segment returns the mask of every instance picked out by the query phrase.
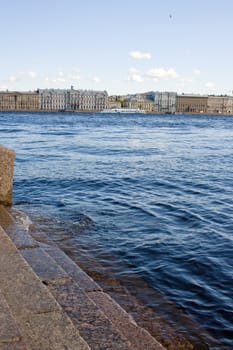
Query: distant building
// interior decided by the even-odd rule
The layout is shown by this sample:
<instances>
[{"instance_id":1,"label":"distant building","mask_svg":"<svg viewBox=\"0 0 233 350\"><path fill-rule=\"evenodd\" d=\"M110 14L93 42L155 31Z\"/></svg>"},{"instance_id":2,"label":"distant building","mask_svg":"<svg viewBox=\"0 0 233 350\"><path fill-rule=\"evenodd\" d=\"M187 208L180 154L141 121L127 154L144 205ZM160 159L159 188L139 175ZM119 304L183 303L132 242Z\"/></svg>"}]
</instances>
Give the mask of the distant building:
<instances>
[{"instance_id":1,"label":"distant building","mask_svg":"<svg viewBox=\"0 0 233 350\"><path fill-rule=\"evenodd\" d=\"M208 98L207 96L197 95L187 95L183 94L181 95L177 95L177 106L176 111L179 113L189 113L196 114L203 113L207 113L207 106Z\"/></svg>"},{"instance_id":2,"label":"distant building","mask_svg":"<svg viewBox=\"0 0 233 350\"><path fill-rule=\"evenodd\" d=\"M0 110L5 111L38 111L39 109L39 94L36 90L36 92L18 92L2 91L4 92L0 92Z\"/></svg>"},{"instance_id":3,"label":"distant building","mask_svg":"<svg viewBox=\"0 0 233 350\"><path fill-rule=\"evenodd\" d=\"M224 101L225 101L225 108L223 113L225 114L229 114L233 115L233 97L231 96L227 96Z\"/></svg>"},{"instance_id":4,"label":"distant building","mask_svg":"<svg viewBox=\"0 0 233 350\"><path fill-rule=\"evenodd\" d=\"M65 90L57 89L43 89L39 90L39 104L41 110L56 111L100 111L106 109L108 104L108 95L106 91L79 90L72 89L63 89Z\"/></svg>"},{"instance_id":5,"label":"distant building","mask_svg":"<svg viewBox=\"0 0 233 350\"><path fill-rule=\"evenodd\" d=\"M154 102L150 100L145 100L129 99L131 100L127 100L123 101L122 106L125 108L139 109L144 110L147 112L153 112L154 110Z\"/></svg>"},{"instance_id":6,"label":"distant building","mask_svg":"<svg viewBox=\"0 0 233 350\"><path fill-rule=\"evenodd\" d=\"M227 115L228 114L232 115L233 113L233 97L229 96L208 96L207 111L207 113L212 114L223 114Z\"/></svg>"},{"instance_id":7,"label":"distant building","mask_svg":"<svg viewBox=\"0 0 233 350\"><path fill-rule=\"evenodd\" d=\"M160 113L164 114L168 113L169 114L174 114L176 111L177 97L177 93L175 92L157 92L155 93L154 102L154 110L156 113Z\"/></svg>"},{"instance_id":8,"label":"distant building","mask_svg":"<svg viewBox=\"0 0 233 350\"><path fill-rule=\"evenodd\" d=\"M112 108L119 108L124 107L122 108L139 109L144 110L147 112L153 112L154 110L154 92L145 92L147 93L131 94L130 94L122 96L111 96L109 99L109 107Z\"/></svg>"},{"instance_id":9,"label":"distant building","mask_svg":"<svg viewBox=\"0 0 233 350\"><path fill-rule=\"evenodd\" d=\"M159 113L163 114L167 113L172 114L176 113L193 114L216 114L233 115L233 96L209 96L193 94L183 94L179 95L175 92L149 92L134 94L108 96L107 91L101 91L74 89L71 85L71 89L39 89L33 92L0 91L0 111L78 111L95 112L113 108L121 108L142 109L149 113Z\"/></svg>"},{"instance_id":10,"label":"distant building","mask_svg":"<svg viewBox=\"0 0 233 350\"><path fill-rule=\"evenodd\" d=\"M54 111L65 110L66 102L65 95L65 91L67 90L55 89L40 89L39 92L39 106L40 110L49 111Z\"/></svg>"},{"instance_id":11,"label":"distant building","mask_svg":"<svg viewBox=\"0 0 233 350\"><path fill-rule=\"evenodd\" d=\"M138 100L150 101L154 101L155 96L155 92L151 91L147 92L138 94L132 95L132 99L134 97Z\"/></svg>"},{"instance_id":12,"label":"distant building","mask_svg":"<svg viewBox=\"0 0 233 350\"><path fill-rule=\"evenodd\" d=\"M108 99L108 104L107 109L110 109L121 108L122 104L122 102L118 100L118 97L116 96L109 96Z\"/></svg>"}]
</instances>

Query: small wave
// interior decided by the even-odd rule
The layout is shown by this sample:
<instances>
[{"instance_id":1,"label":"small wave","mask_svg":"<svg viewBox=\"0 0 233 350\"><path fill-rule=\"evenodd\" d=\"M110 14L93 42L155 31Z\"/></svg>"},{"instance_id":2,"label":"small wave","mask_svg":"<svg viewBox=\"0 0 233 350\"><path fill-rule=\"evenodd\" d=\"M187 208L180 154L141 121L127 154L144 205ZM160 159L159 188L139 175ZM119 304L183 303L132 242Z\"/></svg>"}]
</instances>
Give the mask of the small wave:
<instances>
[{"instance_id":1,"label":"small wave","mask_svg":"<svg viewBox=\"0 0 233 350\"><path fill-rule=\"evenodd\" d=\"M33 223L29 217L28 215L21 211L15 209L11 209L11 212L14 218L18 225L24 226L22 227L27 231L29 231L31 226Z\"/></svg>"},{"instance_id":2,"label":"small wave","mask_svg":"<svg viewBox=\"0 0 233 350\"><path fill-rule=\"evenodd\" d=\"M144 205L140 203L133 203L127 202L124 200L119 199L110 197L104 199L106 200L104 201L127 208L131 210L135 210L152 217L158 217L154 211L150 209L149 209Z\"/></svg>"},{"instance_id":3,"label":"small wave","mask_svg":"<svg viewBox=\"0 0 233 350\"><path fill-rule=\"evenodd\" d=\"M29 205L32 203L30 201L26 201L22 200L23 201L18 201L14 202L15 207L16 206L25 205Z\"/></svg>"}]
</instances>

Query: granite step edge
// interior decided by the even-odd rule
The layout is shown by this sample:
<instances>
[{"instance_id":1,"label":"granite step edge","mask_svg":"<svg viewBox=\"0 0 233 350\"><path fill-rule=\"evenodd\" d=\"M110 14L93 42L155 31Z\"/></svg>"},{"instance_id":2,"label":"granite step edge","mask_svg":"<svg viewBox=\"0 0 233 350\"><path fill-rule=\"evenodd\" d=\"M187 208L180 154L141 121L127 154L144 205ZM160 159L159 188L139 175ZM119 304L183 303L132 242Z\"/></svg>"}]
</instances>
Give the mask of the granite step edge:
<instances>
[{"instance_id":1,"label":"granite step edge","mask_svg":"<svg viewBox=\"0 0 233 350\"><path fill-rule=\"evenodd\" d=\"M35 244L29 248L27 244L23 247L20 243L21 254L25 257L29 254L31 255L39 249L43 249L63 271L68 274L87 295L92 301L103 313L120 333L130 341L136 347L135 339L137 338L140 342L141 346L146 346L146 349L156 349L160 350L165 349L149 332L137 325L133 318L118 304L107 294L103 292L102 288L89 276L72 260L59 248L52 242L48 244L41 242L37 242L36 238L41 236L34 232L32 234L26 231L26 235L30 236L28 240L30 243L30 237L35 240ZM52 281L46 281L46 276L41 276L45 283L51 283ZM14 223L14 218L7 210L7 214ZM140 349L138 345L136 349Z\"/></svg>"},{"instance_id":2,"label":"granite step edge","mask_svg":"<svg viewBox=\"0 0 233 350\"><path fill-rule=\"evenodd\" d=\"M104 292L95 291L87 293L89 296L102 311L109 317L111 321L120 332L124 336L130 341L134 348L139 350L143 349L150 350L165 350L162 344L157 341L147 330L138 325L132 317L109 295Z\"/></svg>"},{"instance_id":3,"label":"granite step edge","mask_svg":"<svg viewBox=\"0 0 233 350\"><path fill-rule=\"evenodd\" d=\"M9 306L6 300L2 294L1 289L0 292L0 349L7 349L24 350L28 350L28 348L25 343L21 332L18 327L13 315L12 314Z\"/></svg>"},{"instance_id":4,"label":"granite step edge","mask_svg":"<svg viewBox=\"0 0 233 350\"><path fill-rule=\"evenodd\" d=\"M56 349L61 350L66 347L73 350L90 350L89 346L83 339L71 320L65 313L52 295L24 259L19 251L0 225L0 283L1 293L6 301L14 320L27 347L18 347L19 349L48 350ZM1 349L18 349L9 342L8 346L3 341Z\"/></svg>"},{"instance_id":5,"label":"granite step edge","mask_svg":"<svg viewBox=\"0 0 233 350\"><path fill-rule=\"evenodd\" d=\"M64 311L70 318L84 340L94 349L131 350L132 348L132 344L124 334L113 324L109 318L95 303L83 289L81 289L74 279L66 273L60 265L41 247L29 248L21 249L20 252L41 280L48 288ZM60 251L58 247L55 251L57 257ZM73 269L72 261L70 261L71 266ZM78 274L80 277L80 273L78 269ZM64 256L62 261L64 263Z\"/></svg>"},{"instance_id":6,"label":"granite step edge","mask_svg":"<svg viewBox=\"0 0 233 350\"><path fill-rule=\"evenodd\" d=\"M101 287L96 287L96 281L93 286L92 282L86 281L84 278L79 284L79 279L82 273L79 272L80 268L63 252L57 247L48 246L44 248L56 261L59 265L61 263L62 268L69 274L70 272L73 280L74 279L80 287L80 288L84 290L88 296L95 304L104 314L111 322L118 331L126 338L130 341L134 349L140 350L144 348L148 350L166 350L148 331L138 325L131 315L124 310L111 296L104 292ZM78 273L75 273L74 268L74 264L77 268Z\"/></svg>"},{"instance_id":7,"label":"granite step edge","mask_svg":"<svg viewBox=\"0 0 233 350\"><path fill-rule=\"evenodd\" d=\"M22 249L21 253L53 294L56 299L78 328L82 337L90 344L98 344L101 349L108 343L114 350L122 346L132 348L139 350L143 348L157 350L165 349L145 330L138 326L129 314L124 310L109 296L101 290L95 288L91 289L85 290L80 287L79 279L81 274L78 267L78 273L75 275L75 268L76 264L64 253L59 248L50 246L43 245L44 249L40 248ZM54 261L49 260L46 251L51 254L56 260L57 266L61 266L63 272L62 275L58 271L49 265L54 265ZM70 280L64 273L64 269L68 275L71 271ZM95 330L90 333L90 329L94 326ZM112 339L112 344L110 345L109 339ZM102 339L105 332L105 340ZM89 333L89 338L85 336ZM127 340L131 343L127 345ZM87 286L85 280L85 288ZM95 321L98 317L98 322Z\"/></svg>"},{"instance_id":8,"label":"granite step edge","mask_svg":"<svg viewBox=\"0 0 233 350\"><path fill-rule=\"evenodd\" d=\"M51 286L57 286L58 290L60 286L69 285L74 286L75 283L69 275L53 259L44 249L44 245L42 244L38 246L36 245L28 247L28 245L23 247L20 243L20 248L18 252L27 263L43 284L53 296L63 311L68 317L77 329L80 335L88 345L91 343L93 349L105 349L106 344L108 341L108 346L106 349L111 349L128 350L132 349L130 342L125 337L121 335L120 331L115 328L107 317L95 304L88 296L88 295L77 286L75 296L66 295L66 300L82 299L88 309L81 308L84 312L84 327L81 323L74 322L74 318L71 317L65 308L66 304L62 306L59 300L60 293L55 294L51 292ZM92 284L96 290L96 284L90 280L90 282L84 274L85 282L90 286ZM14 224L13 219L8 213L7 217L7 221L10 221L10 229ZM87 332L81 332L81 328L89 329L89 337ZM77 272L79 276L84 273L78 267ZM22 239L25 240L25 235L30 235L27 231ZM73 270L75 265L70 261ZM91 335L92 333L96 335L96 339ZM88 317L91 322L87 325ZM23 322L25 318L21 318L20 321ZM96 325L95 329L93 329L93 325ZM57 248L56 252L61 250ZM8 237L9 241L12 238ZM19 242L17 237L17 244ZM87 334L87 336L82 336Z\"/></svg>"}]
</instances>

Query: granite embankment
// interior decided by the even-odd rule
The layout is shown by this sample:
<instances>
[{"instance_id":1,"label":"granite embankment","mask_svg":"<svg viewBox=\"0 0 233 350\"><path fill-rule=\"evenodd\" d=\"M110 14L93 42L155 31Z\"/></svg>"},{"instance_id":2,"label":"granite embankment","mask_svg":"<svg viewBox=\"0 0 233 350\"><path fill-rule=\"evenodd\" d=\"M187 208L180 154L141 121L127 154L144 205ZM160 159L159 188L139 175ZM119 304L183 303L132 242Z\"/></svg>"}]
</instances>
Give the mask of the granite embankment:
<instances>
[{"instance_id":1,"label":"granite embankment","mask_svg":"<svg viewBox=\"0 0 233 350\"><path fill-rule=\"evenodd\" d=\"M4 147L0 144L0 204L9 205L13 204L12 203L12 194L13 182L14 162L15 153L14 151Z\"/></svg>"},{"instance_id":2,"label":"granite embankment","mask_svg":"<svg viewBox=\"0 0 233 350\"><path fill-rule=\"evenodd\" d=\"M0 189L4 189L2 193L0 209L0 350L85 350L89 349L98 350L113 350L128 349L140 350L144 349L151 350L166 350L146 330L138 326L134 320L82 270L43 233L35 231L31 234L22 226L15 221L7 205L11 204L12 182L14 152L0 147L0 158L5 160L0 165L1 184ZM8 172L8 176L4 175L4 167ZM7 179L5 184L3 179Z\"/></svg>"},{"instance_id":3,"label":"granite embankment","mask_svg":"<svg viewBox=\"0 0 233 350\"><path fill-rule=\"evenodd\" d=\"M164 349L147 331L139 327L129 315L82 270L63 252L39 232L35 232L33 237L22 227L15 223L8 210L0 205L0 307L1 311L0 334L0 349L36 349L40 350L53 349L115 349L149 349L160 350Z\"/></svg>"}]
</instances>

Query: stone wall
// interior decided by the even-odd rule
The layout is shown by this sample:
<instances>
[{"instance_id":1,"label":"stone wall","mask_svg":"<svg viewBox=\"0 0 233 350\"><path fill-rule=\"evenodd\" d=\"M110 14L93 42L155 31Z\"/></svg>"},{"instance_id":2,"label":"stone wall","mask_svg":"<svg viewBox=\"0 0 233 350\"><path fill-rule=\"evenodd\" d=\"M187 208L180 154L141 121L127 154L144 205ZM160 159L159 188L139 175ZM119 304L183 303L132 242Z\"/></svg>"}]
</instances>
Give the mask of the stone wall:
<instances>
[{"instance_id":1,"label":"stone wall","mask_svg":"<svg viewBox=\"0 0 233 350\"><path fill-rule=\"evenodd\" d=\"M13 183L14 161L15 153L14 151L0 145L0 204L3 204L8 206L12 204L12 194Z\"/></svg>"}]
</instances>

